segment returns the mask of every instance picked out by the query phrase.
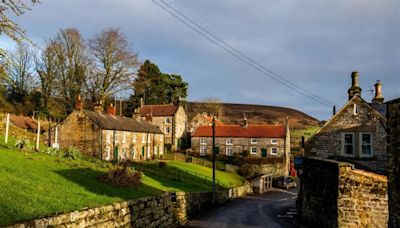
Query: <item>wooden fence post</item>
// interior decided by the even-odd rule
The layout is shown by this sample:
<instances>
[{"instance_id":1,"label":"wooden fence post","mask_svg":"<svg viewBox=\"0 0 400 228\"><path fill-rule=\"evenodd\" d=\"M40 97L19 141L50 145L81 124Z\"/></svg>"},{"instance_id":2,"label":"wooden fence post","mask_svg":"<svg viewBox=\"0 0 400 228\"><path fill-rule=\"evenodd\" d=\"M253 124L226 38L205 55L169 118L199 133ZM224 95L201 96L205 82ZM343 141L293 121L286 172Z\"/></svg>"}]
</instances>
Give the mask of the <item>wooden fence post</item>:
<instances>
[{"instance_id":1,"label":"wooden fence post","mask_svg":"<svg viewBox=\"0 0 400 228\"><path fill-rule=\"evenodd\" d=\"M9 123L10 115L11 114L7 113L6 118L6 127L5 140L6 145L8 142L9 128Z\"/></svg>"},{"instance_id":2,"label":"wooden fence post","mask_svg":"<svg viewBox=\"0 0 400 228\"><path fill-rule=\"evenodd\" d=\"M39 151L40 135L40 120L38 117L38 122L37 133L36 148L35 147L36 151Z\"/></svg>"}]
</instances>

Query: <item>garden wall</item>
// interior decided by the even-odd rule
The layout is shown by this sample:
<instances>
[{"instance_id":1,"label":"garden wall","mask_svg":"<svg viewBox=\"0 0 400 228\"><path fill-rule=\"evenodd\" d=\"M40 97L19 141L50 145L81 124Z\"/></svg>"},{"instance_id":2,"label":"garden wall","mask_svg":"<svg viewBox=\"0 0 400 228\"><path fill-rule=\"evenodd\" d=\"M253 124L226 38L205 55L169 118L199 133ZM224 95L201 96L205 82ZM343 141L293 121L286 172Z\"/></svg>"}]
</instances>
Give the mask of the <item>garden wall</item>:
<instances>
[{"instance_id":1,"label":"garden wall","mask_svg":"<svg viewBox=\"0 0 400 228\"><path fill-rule=\"evenodd\" d=\"M286 163L282 163L278 162L279 163L261 164L256 164L246 163L239 166L239 173L247 179L250 179L257 176L263 175L282 176L286 176L289 174L288 169L288 167Z\"/></svg>"},{"instance_id":2,"label":"garden wall","mask_svg":"<svg viewBox=\"0 0 400 228\"><path fill-rule=\"evenodd\" d=\"M65 227L88 227L92 226L103 227L176 227L186 224L193 216L212 208L212 193L208 192L202 193L192 193L179 192L175 193L166 193L159 196L147 197L135 200L128 201L111 205L77 211L34 220L20 223L10 227L46 227L50 226ZM244 196L252 192L251 184L247 182L244 186L217 192L217 204L221 205L236 198Z\"/></svg>"},{"instance_id":3,"label":"garden wall","mask_svg":"<svg viewBox=\"0 0 400 228\"><path fill-rule=\"evenodd\" d=\"M301 187L298 202L298 206L302 220L311 226L320 227L387 227L388 223L388 207L387 180L386 176L379 175L361 170L353 169L352 164L317 158L305 158L303 165L303 172L301 176Z\"/></svg>"}]
</instances>

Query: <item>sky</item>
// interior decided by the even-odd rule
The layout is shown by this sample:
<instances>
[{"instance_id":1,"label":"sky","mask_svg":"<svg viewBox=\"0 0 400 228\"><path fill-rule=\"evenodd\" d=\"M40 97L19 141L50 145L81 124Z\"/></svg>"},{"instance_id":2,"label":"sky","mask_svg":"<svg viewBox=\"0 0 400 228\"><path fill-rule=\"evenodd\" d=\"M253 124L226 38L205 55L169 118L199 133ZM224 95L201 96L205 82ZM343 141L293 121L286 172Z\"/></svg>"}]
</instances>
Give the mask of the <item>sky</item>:
<instances>
[{"instance_id":1,"label":"sky","mask_svg":"<svg viewBox=\"0 0 400 228\"><path fill-rule=\"evenodd\" d=\"M379 78L383 83L383 92L387 101L400 96L400 1L396 0L220 0L164 0L233 47L294 84L335 104L340 107L347 102L347 91L351 83L351 71L358 71L360 75L360 83L364 91L363 98L369 101L373 98L370 88ZM332 107L315 101L294 91L252 68L201 36L156 5L150 0L42 0L41 4L34 6L32 10L15 19L27 32L28 37L40 46L47 39L54 37L60 29L72 27L79 29L84 37L88 39L110 26L120 28L142 60L148 59L157 64L163 72L179 74L189 83L188 100L197 101L208 98L218 98L225 102L281 106L297 109L321 120L328 119L332 114ZM7 48L12 46L11 41L0 35L0 45Z\"/></svg>"}]
</instances>

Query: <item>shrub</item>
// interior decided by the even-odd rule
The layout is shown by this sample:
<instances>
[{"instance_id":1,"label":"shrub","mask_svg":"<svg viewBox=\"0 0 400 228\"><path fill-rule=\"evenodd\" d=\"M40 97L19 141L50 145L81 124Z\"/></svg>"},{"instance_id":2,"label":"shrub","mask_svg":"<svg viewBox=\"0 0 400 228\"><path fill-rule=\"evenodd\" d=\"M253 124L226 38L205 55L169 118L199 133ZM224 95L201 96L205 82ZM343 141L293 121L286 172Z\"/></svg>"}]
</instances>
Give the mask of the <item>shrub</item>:
<instances>
[{"instance_id":1,"label":"shrub","mask_svg":"<svg viewBox=\"0 0 400 228\"><path fill-rule=\"evenodd\" d=\"M81 159L81 155L80 151L76 148L72 147L70 147L64 151L63 157L68 158L74 160L79 160Z\"/></svg>"},{"instance_id":2,"label":"shrub","mask_svg":"<svg viewBox=\"0 0 400 228\"><path fill-rule=\"evenodd\" d=\"M126 166L119 166L110 170L109 172L102 176L101 175L101 180L106 183L111 185L123 187L130 187L135 188L141 184L141 179L142 175L140 172L134 171L128 166L124 165Z\"/></svg>"},{"instance_id":3,"label":"shrub","mask_svg":"<svg viewBox=\"0 0 400 228\"><path fill-rule=\"evenodd\" d=\"M59 155L60 155L60 151L61 152L59 149L51 147L47 147L47 148L41 151L42 152L48 155L54 156Z\"/></svg>"},{"instance_id":4,"label":"shrub","mask_svg":"<svg viewBox=\"0 0 400 228\"><path fill-rule=\"evenodd\" d=\"M15 144L15 147L19 148L17 149L26 150L33 150L34 148L34 147L30 142L28 139L22 138L24 139L18 139Z\"/></svg>"},{"instance_id":5,"label":"shrub","mask_svg":"<svg viewBox=\"0 0 400 228\"><path fill-rule=\"evenodd\" d=\"M162 169L167 167L167 163L165 162L159 162L158 164L159 168L163 168Z\"/></svg>"}]
</instances>

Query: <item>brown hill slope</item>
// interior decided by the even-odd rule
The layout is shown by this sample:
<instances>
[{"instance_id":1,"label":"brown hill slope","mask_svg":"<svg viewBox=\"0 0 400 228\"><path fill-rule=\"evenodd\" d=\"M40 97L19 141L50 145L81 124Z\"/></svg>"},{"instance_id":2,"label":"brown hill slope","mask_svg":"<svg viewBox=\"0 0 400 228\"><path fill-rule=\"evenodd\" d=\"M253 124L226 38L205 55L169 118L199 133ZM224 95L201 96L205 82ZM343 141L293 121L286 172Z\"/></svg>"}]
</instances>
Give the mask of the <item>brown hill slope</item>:
<instances>
[{"instance_id":1,"label":"brown hill slope","mask_svg":"<svg viewBox=\"0 0 400 228\"><path fill-rule=\"evenodd\" d=\"M284 123L286 115L289 119L290 127L293 129L302 129L311 127L319 125L320 121L304 113L294 109L282 107L272 106L259 105L245 104L241 104L221 103L223 111L222 121L226 124L239 124L243 119L243 114L245 113L250 125L251 124L269 124ZM186 106L189 120L195 116L198 112L205 112L208 110L202 110L204 104L197 102L188 102Z\"/></svg>"}]
</instances>

